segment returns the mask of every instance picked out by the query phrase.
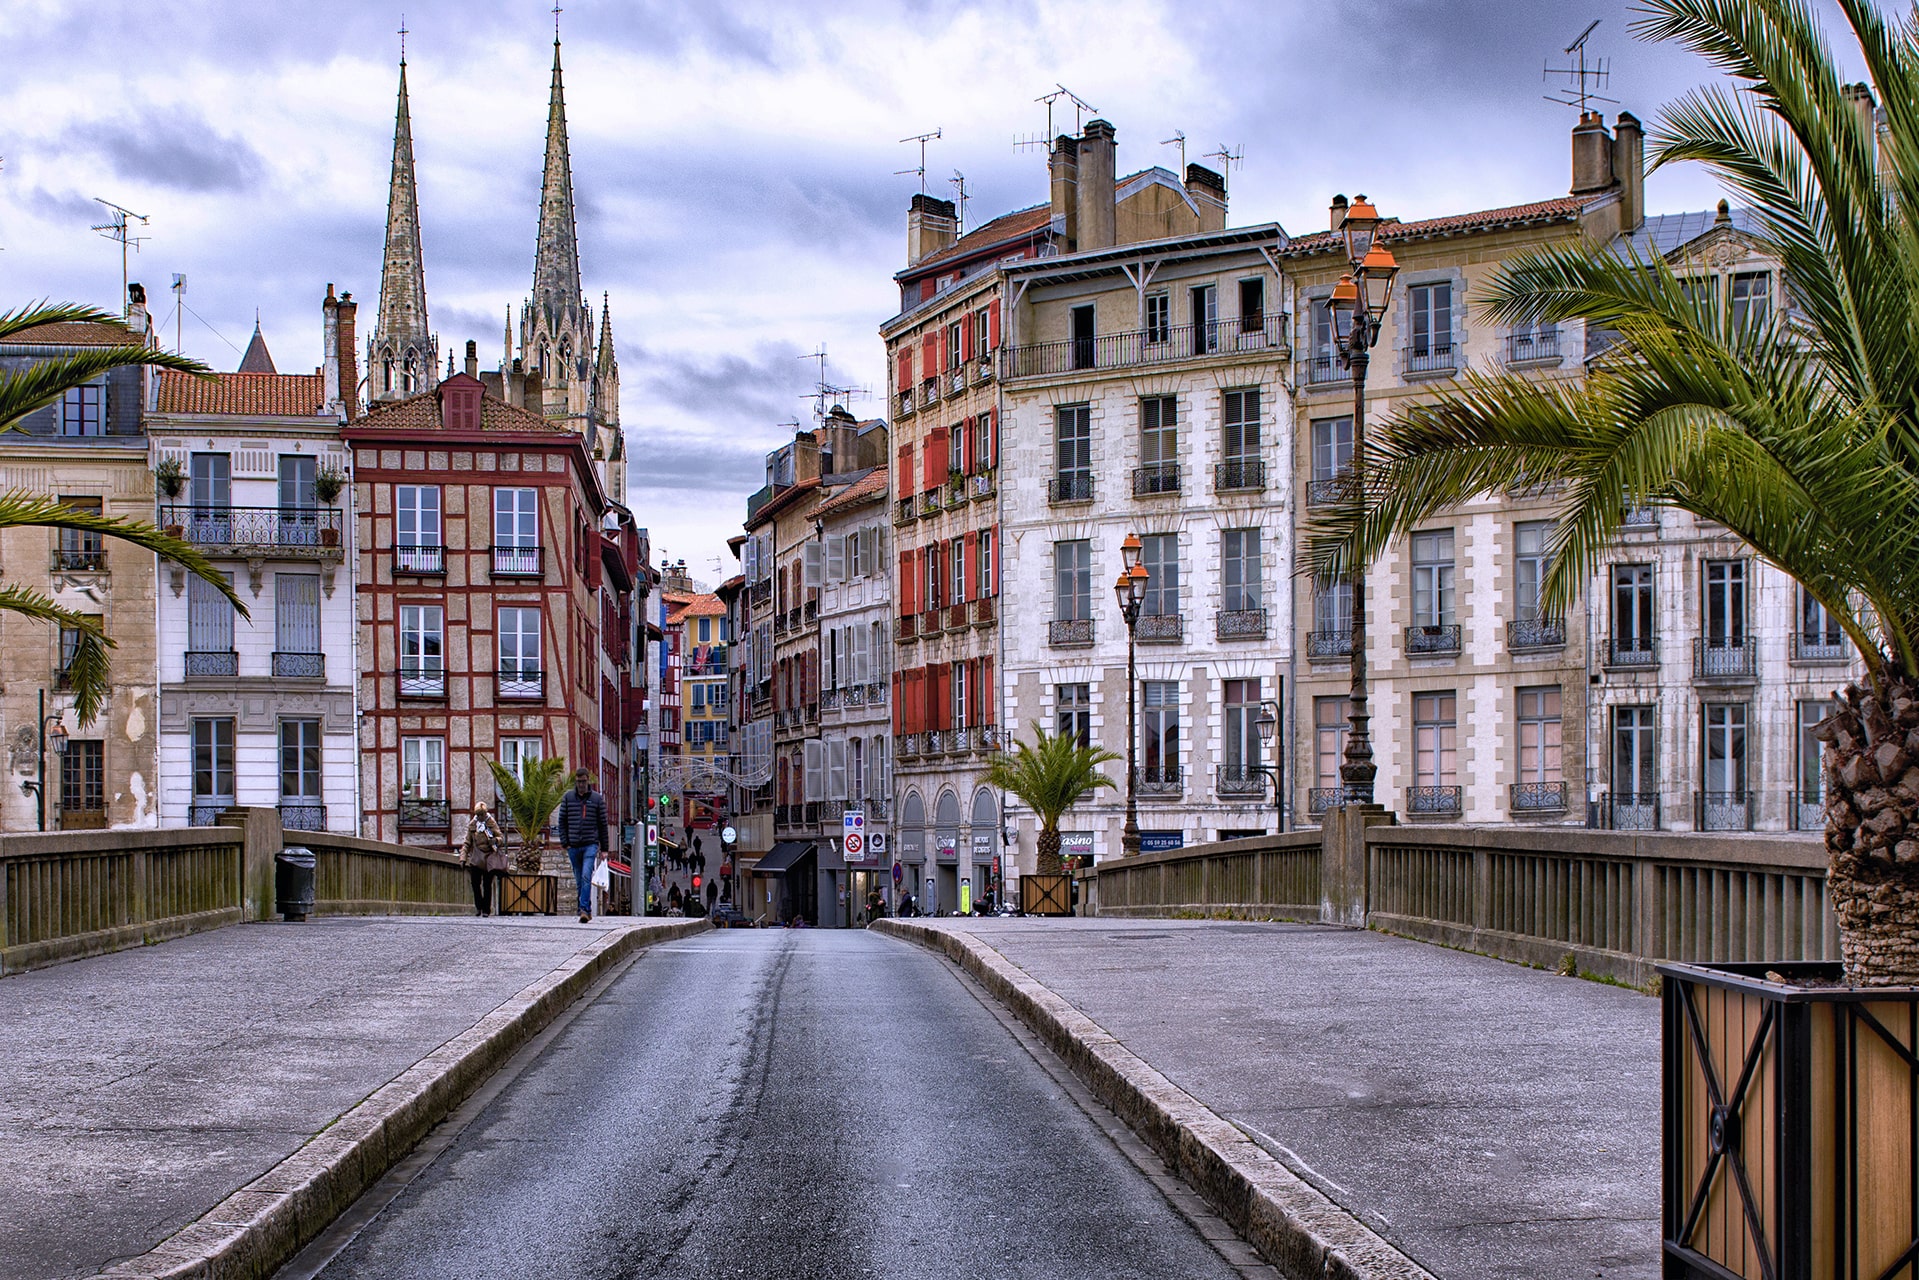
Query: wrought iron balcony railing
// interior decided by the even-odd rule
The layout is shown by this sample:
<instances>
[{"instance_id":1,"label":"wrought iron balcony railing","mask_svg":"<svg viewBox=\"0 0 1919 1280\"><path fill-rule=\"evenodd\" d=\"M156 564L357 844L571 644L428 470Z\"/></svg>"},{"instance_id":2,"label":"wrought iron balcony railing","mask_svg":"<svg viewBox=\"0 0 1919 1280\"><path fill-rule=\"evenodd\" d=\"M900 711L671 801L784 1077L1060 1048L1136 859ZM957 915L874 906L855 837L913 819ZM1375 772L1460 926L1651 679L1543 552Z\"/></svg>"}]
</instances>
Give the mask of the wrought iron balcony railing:
<instances>
[{"instance_id":1,"label":"wrought iron balcony railing","mask_svg":"<svg viewBox=\"0 0 1919 1280\"><path fill-rule=\"evenodd\" d=\"M195 827L207 827L216 825L220 815L228 809L234 807L234 800L230 798L195 797L190 804L188 810L188 825Z\"/></svg>"},{"instance_id":2,"label":"wrought iron balcony railing","mask_svg":"<svg viewBox=\"0 0 1919 1280\"><path fill-rule=\"evenodd\" d=\"M403 660L398 675L398 696L405 698L444 698L446 694L446 676L443 664Z\"/></svg>"},{"instance_id":3,"label":"wrought iron balcony railing","mask_svg":"<svg viewBox=\"0 0 1919 1280\"><path fill-rule=\"evenodd\" d=\"M317 652L275 651L272 656L272 671L275 678L304 679L325 679L325 654Z\"/></svg>"},{"instance_id":4,"label":"wrought iron balcony railing","mask_svg":"<svg viewBox=\"0 0 1919 1280\"><path fill-rule=\"evenodd\" d=\"M1242 458L1221 462L1215 465L1215 493L1250 492L1263 491L1266 485L1265 467L1263 459L1253 458Z\"/></svg>"},{"instance_id":5,"label":"wrought iron balcony railing","mask_svg":"<svg viewBox=\"0 0 1919 1280\"><path fill-rule=\"evenodd\" d=\"M1183 619L1180 614L1143 614L1136 620L1135 637L1140 643L1180 643L1183 638Z\"/></svg>"},{"instance_id":6,"label":"wrought iron balcony railing","mask_svg":"<svg viewBox=\"0 0 1919 1280\"><path fill-rule=\"evenodd\" d=\"M1835 641L1829 641L1823 636L1809 637L1801 632L1794 632L1792 662L1801 664L1834 665L1848 664L1854 655L1851 645L1842 637Z\"/></svg>"},{"instance_id":7,"label":"wrought iron balcony railing","mask_svg":"<svg viewBox=\"0 0 1919 1280\"><path fill-rule=\"evenodd\" d=\"M1657 830L1660 826L1660 801L1656 792L1610 792L1604 799L1603 825L1608 829L1623 830Z\"/></svg>"},{"instance_id":8,"label":"wrought iron balcony railing","mask_svg":"<svg viewBox=\"0 0 1919 1280\"><path fill-rule=\"evenodd\" d=\"M1567 783L1563 781L1536 781L1514 783L1509 786L1509 813L1565 813L1568 805Z\"/></svg>"},{"instance_id":9,"label":"wrought iron balcony railing","mask_svg":"<svg viewBox=\"0 0 1919 1280\"><path fill-rule=\"evenodd\" d=\"M1657 642L1655 638L1648 636L1614 636L1609 641L1607 665L1614 668L1643 669L1655 668L1658 664Z\"/></svg>"},{"instance_id":10,"label":"wrought iron balcony railing","mask_svg":"<svg viewBox=\"0 0 1919 1280\"><path fill-rule=\"evenodd\" d=\"M1337 355L1322 353L1310 357L1302 361L1307 383L1313 387L1351 382L1351 371Z\"/></svg>"},{"instance_id":11,"label":"wrought iron balcony railing","mask_svg":"<svg viewBox=\"0 0 1919 1280\"><path fill-rule=\"evenodd\" d=\"M1560 334L1557 328L1508 335L1505 352L1507 364L1519 364L1558 360L1561 356Z\"/></svg>"},{"instance_id":12,"label":"wrought iron balcony railing","mask_svg":"<svg viewBox=\"0 0 1919 1280\"><path fill-rule=\"evenodd\" d=\"M1133 496L1140 497L1177 494L1181 491L1180 468L1178 463L1163 462L1135 468L1132 479Z\"/></svg>"},{"instance_id":13,"label":"wrought iron balcony railing","mask_svg":"<svg viewBox=\"0 0 1919 1280\"><path fill-rule=\"evenodd\" d=\"M538 701L544 698L543 674L538 665L522 664L504 664L496 672L496 697L503 701Z\"/></svg>"},{"instance_id":14,"label":"wrought iron balcony railing","mask_svg":"<svg viewBox=\"0 0 1919 1280\"><path fill-rule=\"evenodd\" d=\"M917 510L915 497L909 496L899 499L896 504L894 520L895 526L905 526L917 519Z\"/></svg>"},{"instance_id":15,"label":"wrought iron balcony railing","mask_svg":"<svg viewBox=\"0 0 1919 1280\"><path fill-rule=\"evenodd\" d=\"M1267 611L1261 607L1220 611L1216 616L1216 638L1220 640L1263 639L1267 633Z\"/></svg>"},{"instance_id":16,"label":"wrought iron balcony railing","mask_svg":"<svg viewBox=\"0 0 1919 1280\"><path fill-rule=\"evenodd\" d=\"M238 675L238 656L235 650L192 651L184 652L184 674L187 679L210 677L229 677Z\"/></svg>"},{"instance_id":17,"label":"wrought iron balcony railing","mask_svg":"<svg viewBox=\"0 0 1919 1280\"><path fill-rule=\"evenodd\" d=\"M1093 476L1075 473L1056 476L1048 482L1048 499L1050 504L1057 505L1076 503L1090 503L1094 496Z\"/></svg>"},{"instance_id":18,"label":"wrought iron balcony railing","mask_svg":"<svg viewBox=\"0 0 1919 1280\"><path fill-rule=\"evenodd\" d=\"M1745 791L1701 791L1696 793L1696 826L1699 831L1750 831L1753 825L1753 794Z\"/></svg>"},{"instance_id":19,"label":"wrought iron balcony railing","mask_svg":"<svg viewBox=\"0 0 1919 1280\"><path fill-rule=\"evenodd\" d=\"M537 578L543 576L543 548L536 545L495 545L492 549L492 576L498 578L514 577Z\"/></svg>"},{"instance_id":20,"label":"wrought iron balcony railing","mask_svg":"<svg viewBox=\"0 0 1919 1280\"><path fill-rule=\"evenodd\" d=\"M442 575L446 573L445 548L440 545L426 545L414 544L396 546L392 549L394 560L393 573L397 576L429 576Z\"/></svg>"},{"instance_id":21,"label":"wrought iron balcony railing","mask_svg":"<svg viewBox=\"0 0 1919 1280\"><path fill-rule=\"evenodd\" d=\"M72 547L63 547L53 552L52 571L57 573L72 572L95 572L104 571L106 567L106 554L103 547L80 548Z\"/></svg>"},{"instance_id":22,"label":"wrought iron balcony railing","mask_svg":"<svg viewBox=\"0 0 1919 1280\"><path fill-rule=\"evenodd\" d=\"M1519 652L1563 648L1566 643L1565 620L1557 618L1514 619L1507 623L1507 644L1510 651Z\"/></svg>"},{"instance_id":23,"label":"wrought iron balcony railing","mask_svg":"<svg viewBox=\"0 0 1919 1280\"><path fill-rule=\"evenodd\" d=\"M1307 653L1309 660L1350 657L1352 650L1352 630L1346 629L1315 630L1307 635Z\"/></svg>"},{"instance_id":24,"label":"wrought iron balcony railing","mask_svg":"<svg viewBox=\"0 0 1919 1280\"><path fill-rule=\"evenodd\" d=\"M1089 647L1094 641L1094 626L1092 618L1080 619L1056 619L1049 622L1048 643L1054 647Z\"/></svg>"},{"instance_id":25,"label":"wrought iron balcony railing","mask_svg":"<svg viewBox=\"0 0 1919 1280\"><path fill-rule=\"evenodd\" d=\"M1110 369L1169 363L1222 354L1281 350L1288 346L1288 316L1281 312L1178 326L1170 325L1007 348L1003 354L1002 377L1010 378L1042 376L1092 369Z\"/></svg>"},{"instance_id":26,"label":"wrought iron balcony railing","mask_svg":"<svg viewBox=\"0 0 1919 1280\"><path fill-rule=\"evenodd\" d=\"M1826 826L1824 816L1825 798L1822 793L1793 793L1793 830L1822 832Z\"/></svg>"},{"instance_id":27,"label":"wrought iron balcony railing","mask_svg":"<svg viewBox=\"0 0 1919 1280\"><path fill-rule=\"evenodd\" d=\"M403 798L398 805L398 826L402 829L444 830L450 827L450 803L443 799L411 799Z\"/></svg>"},{"instance_id":28,"label":"wrought iron balcony railing","mask_svg":"<svg viewBox=\"0 0 1919 1280\"><path fill-rule=\"evenodd\" d=\"M1756 679L1756 644L1751 637L1741 639L1701 638L1694 641L1694 680L1741 682Z\"/></svg>"},{"instance_id":29,"label":"wrought iron balcony railing","mask_svg":"<svg viewBox=\"0 0 1919 1280\"><path fill-rule=\"evenodd\" d=\"M1262 770L1240 766L1227 765L1219 767L1216 774L1216 795L1222 799L1242 799L1265 796L1267 787L1267 774Z\"/></svg>"},{"instance_id":30,"label":"wrought iron balcony railing","mask_svg":"<svg viewBox=\"0 0 1919 1280\"><path fill-rule=\"evenodd\" d=\"M1439 373L1454 373L1458 367L1456 347L1448 340L1403 348L1404 372L1408 374Z\"/></svg>"},{"instance_id":31,"label":"wrought iron balcony railing","mask_svg":"<svg viewBox=\"0 0 1919 1280\"><path fill-rule=\"evenodd\" d=\"M1448 656L1460 654L1462 644L1462 627L1458 624L1428 625L1408 626L1405 630L1405 642L1407 655L1417 657Z\"/></svg>"},{"instance_id":32,"label":"wrought iron balcony railing","mask_svg":"<svg viewBox=\"0 0 1919 1280\"><path fill-rule=\"evenodd\" d=\"M1342 786L1309 788L1307 799L1309 815L1321 815L1330 809L1339 807L1343 801L1344 791Z\"/></svg>"},{"instance_id":33,"label":"wrought iron balcony railing","mask_svg":"<svg viewBox=\"0 0 1919 1280\"><path fill-rule=\"evenodd\" d=\"M1429 815L1459 815L1463 809L1463 787L1456 785L1427 785L1407 787L1407 805L1409 813Z\"/></svg>"},{"instance_id":34,"label":"wrought iron balcony railing","mask_svg":"<svg viewBox=\"0 0 1919 1280\"><path fill-rule=\"evenodd\" d=\"M1177 764L1145 765L1138 770L1136 786L1138 796L1153 798L1176 798L1183 795L1184 785L1182 772Z\"/></svg>"},{"instance_id":35,"label":"wrought iron balcony railing","mask_svg":"<svg viewBox=\"0 0 1919 1280\"><path fill-rule=\"evenodd\" d=\"M973 626L978 627L990 626L996 619L996 611L994 598L984 597L974 602L974 611Z\"/></svg>"},{"instance_id":36,"label":"wrought iron balcony railing","mask_svg":"<svg viewBox=\"0 0 1919 1280\"><path fill-rule=\"evenodd\" d=\"M326 806L317 800L299 799L282 799L278 807L282 828L288 831L325 831L327 826Z\"/></svg>"},{"instance_id":37,"label":"wrought iron balcony railing","mask_svg":"<svg viewBox=\"0 0 1919 1280\"><path fill-rule=\"evenodd\" d=\"M1347 499L1350 492L1350 473L1343 471L1332 476L1316 478L1307 483L1306 498L1308 506L1318 507L1335 505Z\"/></svg>"},{"instance_id":38,"label":"wrought iron balcony railing","mask_svg":"<svg viewBox=\"0 0 1919 1280\"><path fill-rule=\"evenodd\" d=\"M178 529L180 536L195 546L216 551L224 549L292 555L337 556L342 555L342 512L335 508L303 507L260 508L183 504L160 507L159 522L164 529Z\"/></svg>"},{"instance_id":39,"label":"wrought iron balcony railing","mask_svg":"<svg viewBox=\"0 0 1919 1280\"><path fill-rule=\"evenodd\" d=\"M895 637L896 643L911 643L917 639L917 615L908 614L895 618Z\"/></svg>"},{"instance_id":40,"label":"wrought iron balcony railing","mask_svg":"<svg viewBox=\"0 0 1919 1280\"><path fill-rule=\"evenodd\" d=\"M1658 524L1656 507L1648 506L1629 507L1623 512L1620 523L1623 527L1631 529L1656 529Z\"/></svg>"}]
</instances>

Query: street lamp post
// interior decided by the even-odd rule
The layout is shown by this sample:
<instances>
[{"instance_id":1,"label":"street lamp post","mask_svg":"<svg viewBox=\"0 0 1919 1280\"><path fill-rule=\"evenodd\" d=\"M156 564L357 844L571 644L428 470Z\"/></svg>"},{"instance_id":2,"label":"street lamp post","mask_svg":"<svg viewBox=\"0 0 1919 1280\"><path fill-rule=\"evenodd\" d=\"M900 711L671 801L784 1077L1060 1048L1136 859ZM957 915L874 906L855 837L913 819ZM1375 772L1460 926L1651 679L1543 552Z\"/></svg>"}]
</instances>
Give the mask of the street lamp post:
<instances>
[{"instance_id":1,"label":"street lamp post","mask_svg":"<svg viewBox=\"0 0 1919 1280\"><path fill-rule=\"evenodd\" d=\"M1273 744L1273 761L1270 772L1273 781L1276 816L1276 834L1283 834L1285 830L1283 746L1277 739L1277 730L1280 718L1279 704L1273 700L1262 700L1260 714L1254 723L1262 744Z\"/></svg>"},{"instance_id":2,"label":"street lamp post","mask_svg":"<svg viewBox=\"0 0 1919 1280\"><path fill-rule=\"evenodd\" d=\"M21 784L24 789L35 796L37 805L37 826L40 833L47 830L46 778L45 763L48 748L51 744L56 757L64 759L68 744L68 734L61 714L47 715L45 690L40 690L38 700L38 753L36 759L36 775L35 780Z\"/></svg>"},{"instance_id":3,"label":"street lamp post","mask_svg":"<svg viewBox=\"0 0 1919 1280\"><path fill-rule=\"evenodd\" d=\"M1122 544L1123 570L1115 580L1114 589L1128 636L1127 659L1127 708L1128 712L1126 817L1122 837L1122 856L1136 856L1140 850L1136 792L1137 769L1136 764L1136 624L1143 605L1149 573L1141 563L1142 543L1136 534L1129 533Z\"/></svg>"},{"instance_id":4,"label":"street lamp post","mask_svg":"<svg viewBox=\"0 0 1919 1280\"><path fill-rule=\"evenodd\" d=\"M1398 267L1391 253L1376 241L1375 234L1382 218L1363 193L1349 207L1340 228L1352 270L1336 286L1329 309L1340 360L1351 370L1354 385L1353 448L1346 496L1356 515L1363 515L1366 500L1362 470L1364 455L1365 385L1371 350L1378 342ZM1341 766L1342 802L1347 805L1373 805L1376 770L1369 735L1365 644L1365 565L1355 562L1351 569L1350 731Z\"/></svg>"}]
</instances>

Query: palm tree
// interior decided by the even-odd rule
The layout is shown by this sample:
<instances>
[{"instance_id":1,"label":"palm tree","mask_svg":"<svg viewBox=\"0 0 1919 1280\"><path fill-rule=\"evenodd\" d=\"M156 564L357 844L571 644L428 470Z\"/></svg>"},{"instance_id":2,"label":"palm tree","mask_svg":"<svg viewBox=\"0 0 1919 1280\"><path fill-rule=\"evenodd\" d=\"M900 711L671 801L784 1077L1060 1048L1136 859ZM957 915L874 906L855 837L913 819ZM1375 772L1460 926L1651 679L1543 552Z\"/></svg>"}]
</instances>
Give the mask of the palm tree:
<instances>
[{"instance_id":1,"label":"palm tree","mask_svg":"<svg viewBox=\"0 0 1919 1280\"><path fill-rule=\"evenodd\" d=\"M523 761L518 772L496 761L487 761L501 794L503 809L520 838L520 846L515 861L518 872L532 874L541 870L544 830L569 788L565 761L558 756Z\"/></svg>"},{"instance_id":2,"label":"palm tree","mask_svg":"<svg viewBox=\"0 0 1919 1280\"><path fill-rule=\"evenodd\" d=\"M84 348L59 358L39 359L22 370L0 372L0 431L18 431L21 418L115 368L138 364L211 376L210 369L196 361L131 341L123 345ZM144 522L79 511L43 494L14 489L0 494L0 530L21 526L67 529L111 537L134 544L180 564L224 592L242 618L249 613L224 576L193 546ZM65 669L75 698L75 713L82 728L94 722L110 693L108 651L115 646L98 617L59 606L47 593L15 583L0 586L0 609L71 630L78 637ZM0 343L43 325L62 323L120 324L119 318L91 307L33 304L0 315Z\"/></svg>"},{"instance_id":3,"label":"palm tree","mask_svg":"<svg viewBox=\"0 0 1919 1280\"><path fill-rule=\"evenodd\" d=\"M1748 324L1730 314L1729 300L1691 295L1664 260L1621 256L1604 245L1540 248L1511 260L1479 301L1495 322L1581 320L1618 338L1580 385L1473 375L1447 400L1407 409L1371 442L1361 463L1365 493L1309 530L1314 572L1345 573L1439 511L1476 495L1550 483L1564 496L1543 595L1546 607L1563 610L1597 568L1627 509L1658 501L1725 525L1791 576L1838 620L1868 669L1816 731L1826 746L1828 883L1849 981L1863 985L1919 982L1919 323L1919 29L1885 23L1868 0L1837 0L1886 109L1882 164L1875 165L1875 132L1849 92L1805 0L1645 0L1634 30L1644 38L1682 43L1731 76L1733 85L1695 89L1666 108L1651 136L1657 164L1700 161L1748 205L1758 236L1776 256L1795 312Z\"/></svg>"},{"instance_id":4,"label":"palm tree","mask_svg":"<svg viewBox=\"0 0 1919 1280\"><path fill-rule=\"evenodd\" d=\"M1036 870L1043 875L1058 875L1061 870L1059 821L1075 802L1099 788L1117 785L1097 769L1100 764L1123 759L1119 754L1100 747L1080 746L1075 734L1048 735L1037 721L1033 723L1035 745L1015 740L1015 752L995 754L980 778L983 783L1014 795L1034 810L1041 822Z\"/></svg>"}]
</instances>

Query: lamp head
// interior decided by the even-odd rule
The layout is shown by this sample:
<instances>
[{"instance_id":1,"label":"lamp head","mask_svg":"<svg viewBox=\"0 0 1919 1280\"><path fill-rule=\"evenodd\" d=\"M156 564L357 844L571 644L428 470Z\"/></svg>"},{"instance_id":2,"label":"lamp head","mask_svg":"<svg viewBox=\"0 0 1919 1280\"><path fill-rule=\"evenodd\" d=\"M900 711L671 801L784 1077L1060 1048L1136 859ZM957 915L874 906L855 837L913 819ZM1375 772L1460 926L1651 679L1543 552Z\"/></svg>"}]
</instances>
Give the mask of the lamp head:
<instances>
[{"instance_id":1,"label":"lamp head","mask_svg":"<svg viewBox=\"0 0 1919 1280\"><path fill-rule=\"evenodd\" d=\"M1328 303L1328 309L1336 340L1342 345L1351 337L1354 316L1359 297L1358 287L1351 275L1343 275L1333 291Z\"/></svg>"},{"instance_id":2,"label":"lamp head","mask_svg":"<svg viewBox=\"0 0 1919 1280\"><path fill-rule=\"evenodd\" d=\"M1121 547L1124 570L1128 574L1140 563L1143 552L1143 543L1136 533L1129 533L1124 540Z\"/></svg>"},{"instance_id":3,"label":"lamp head","mask_svg":"<svg viewBox=\"0 0 1919 1280\"><path fill-rule=\"evenodd\" d=\"M1277 719L1270 707L1262 708L1260 715L1255 719L1255 726L1261 741L1265 743L1271 743L1277 728Z\"/></svg>"},{"instance_id":4,"label":"lamp head","mask_svg":"<svg viewBox=\"0 0 1919 1280\"><path fill-rule=\"evenodd\" d=\"M1376 208L1365 195L1361 193L1348 208L1340 229L1346 245L1349 261L1356 267L1361 264L1372 247L1376 230L1382 220Z\"/></svg>"},{"instance_id":5,"label":"lamp head","mask_svg":"<svg viewBox=\"0 0 1919 1280\"><path fill-rule=\"evenodd\" d=\"M1114 583L1114 591L1116 600L1123 613L1130 606L1131 594L1130 584L1131 580L1129 572L1123 570L1116 577Z\"/></svg>"},{"instance_id":6,"label":"lamp head","mask_svg":"<svg viewBox=\"0 0 1919 1280\"><path fill-rule=\"evenodd\" d=\"M58 719L53 719L48 728L47 736L48 741L56 755L64 755L68 745L68 732L63 723Z\"/></svg>"},{"instance_id":7,"label":"lamp head","mask_svg":"<svg viewBox=\"0 0 1919 1280\"><path fill-rule=\"evenodd\" d=\"M1150 575L1148 570L1141 564L1135 563L1128 572L1131 602L1136 606L1143 603Z\"/></svg>"},{"instance_id":8,"label":"lamp head","mask_svg":"<svg viewBox=\"0 0 1919 1280\"><path fill-rule=\"evenodd\" d=\"M1394 281L1399 269L1392 253L1377 243L1367 254L1361 267L1361 276L1365 290L1365 302L1371 318L1376 322L1382 319L1388 308Z\"/></svg>"}]
</instances>

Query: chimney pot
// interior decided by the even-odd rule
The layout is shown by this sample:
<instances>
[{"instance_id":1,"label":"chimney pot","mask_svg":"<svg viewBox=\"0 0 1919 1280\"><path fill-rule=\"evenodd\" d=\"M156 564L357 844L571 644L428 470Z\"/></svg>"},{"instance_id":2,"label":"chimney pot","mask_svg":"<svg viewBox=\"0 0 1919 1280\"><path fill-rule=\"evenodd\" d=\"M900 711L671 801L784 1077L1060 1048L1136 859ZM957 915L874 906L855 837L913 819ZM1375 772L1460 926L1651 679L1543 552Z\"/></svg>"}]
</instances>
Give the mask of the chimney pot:
<instances>
[{"instance_id":1,"label":"chimney pot","mask_svg":"<svg viewBox=\"0 0 1919 1280\"><path fill-rule=\"evenodd\" d=\"M341 293L336 306L337 326L337 362L339 369L339 391L343 417L349 421L359 416L357 355L356 350L356 326L357 304L353 301L351 291Z\"/></svg>"},{"instance_id":2,"label":"chimney pot","mask_svg":"<svg viewBox=\"0 0 1919 1280\"><path fill-rule=\"evenodd\" d=\"M1343 194L1336 194L1333 198L1330 205L1329 227L1332 232L1338 233L1343 226L1349 205L1347 197Z\"/></svg>"},{"instance_id":3,"label":"chimney pot","mask_svg":"<svg viewBox=\"0 0 1919 1280\"><path fill-rule=\"evenodd\" d=\"M1087 122L1078 141L1077 224L1077 248L1082 251L1114 246L1116 235L1116 181L1115 130L1109 122L1097 118Z\"/></svg>"},{"instance_id":4,"label":"chimney pot","mask_svg":"<svg viewBox=\"0 0 1919 1280\"><path fill-rule=\"evenodd\" d=\"M479 369L479 362L477 354L477 342L473 340L466 340L465 347L464 370L467 376L477 378Z\"/></svg>"},{"instance_id":5,"label":"chimney pot","mask_svg":"<svg viewBox=\"0 0 1919 1280\"><path fill-rule=\"evenodd\" d=\"M1056 224L1063 241L1062 249L1069 252L1075 247L1078 239L1077 216L1078 153L1076 140L1061 134L1055 140L1049 158L1049 167L1052 222Z\"/></svg>"},{"instance_id":6,"label":"chimney pot","mask_svg":"<svg viewBox=\"0 0 1919 1280\"><path fill-rule=\"evenodd\" d=\"M1629 112L1621 111L1616 120L1613 147L1613 173L1620 192L1622 230L1628 233L1638 230L1644 221L1644 134L1640 122Z\"/></svg>"},{"instance_id":7,"label":"chimney pot","mask_svg":"<svg viewBox=\"0 0 1919 1280\"><path fill-rule=\"evenodd\" d=\"M1603 119L1597 112L1583 112L1572 134L1572 195L1595 194L1609 190L1614 184L1613 161L1613 140L1606 128Z\"/></svg>"},{"instance_id":8,"label":"chimney pot","mask_svg":"<svg viewBox=\"0 0 1919 1280\"><path fill-rule=\"evenodd\" d=\"M909 208L908 227L908 263L909 267L953 245L957 238L957 220L954 203L920 192L914 196Z\"/></svg>"}]
</instances>

